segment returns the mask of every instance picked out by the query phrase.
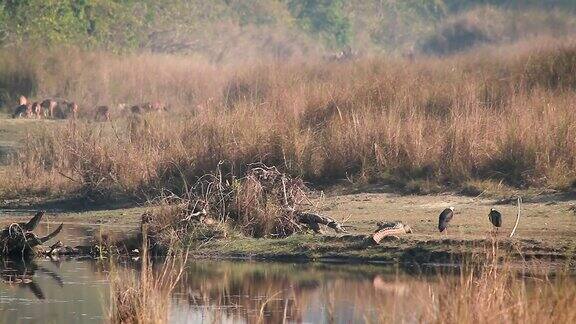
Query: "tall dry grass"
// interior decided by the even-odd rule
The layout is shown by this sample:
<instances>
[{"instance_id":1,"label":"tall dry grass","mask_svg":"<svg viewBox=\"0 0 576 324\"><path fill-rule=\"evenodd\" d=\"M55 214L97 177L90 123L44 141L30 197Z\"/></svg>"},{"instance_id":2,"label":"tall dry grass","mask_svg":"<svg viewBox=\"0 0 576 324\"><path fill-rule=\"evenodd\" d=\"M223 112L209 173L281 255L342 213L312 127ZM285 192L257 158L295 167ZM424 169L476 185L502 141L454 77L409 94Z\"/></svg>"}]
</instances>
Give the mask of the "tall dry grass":
<instances>
[{"instance_id":1,"label":"tall dry grass","mask_svg":"<svg viewBox=\"0 0 576 324\"><path fill-rule=\"evenodd\" d=\"M156 261L161 261L160 265L155 266L149 256L147 235L143 235L140 260L140 272L129 268L124 269L117 267L112 260L109 276L110 286L110 302L109 319L111 323L168 323L171 295L179 282L188 258L188 251L173 254L169 253L165 259Z\"/></svg>"},{"instance_id":2,"label":"tall dry grass","mask_svg":"<svg viewBox=\"0 0 576 324\"><path fill-rule=\"evenodd\" d=\"M218 262L211 264L207 262L192 263L175 290L175 296L156 294L166 300L150 306L165 305L172 299L175 305L172 315L185 321L187 313L194 313L196 319L200 311L206 320L219 321L223 318L245 323L325 321L371 323L410 322L431 323L572 323L576 318L576 311L573 306L576 301L576 282L572 272L564 268L550 268L549 264L511 263L494 245L495 253L489 251L480 260L468 260L461 268L451 267L427 269L438 273L415 274L416 269L411 265L407 273L388 268L353 265L292 265L268 263L259 264Z\"/></svg>"},{"instance_id":3,"label":"tall dry grass","mask_svg":"<svg viewBox=\"0 0 576 324\"><path fill-rule=\"evenodd\" d=\"M172 107L169 114L119 118L111 124L82 121L47 130L45 135L27 140L14 160L10 182L2 185L6 192L19 193L23 191L141 196L155 195L163 189L181 193L184 183L194 183L198 177L214 170L221 160L225 170L241 175L249 162L264 162L317 184L331 184L345 179L355 181L387 181L403 187L411 181L424 181L452 189L472 180L491 180L519 188L536 187L570 188L576 176L576 116L573 112L576 100L576 42L540 39L535 44L527 42L503 47L487 47L476 52L444 59L420 58L413 62L392 58L368 57L345 63L325 63L318 60L256 63L239 66L215 66L187 57L152 55L114 56L106 54L69 52L69 65L56 56L43 58L47 63L33 70L39 81L38 94L68 97L78 101L85 116L91 116L90 110L97 105L162 99Z\"/></svg>"},{"instance_id":4,"label":"tall dry grass","mask_svg":"<svg viewBox=\"0 0 576 324\"><path fill-rule=\"evenodd\" d=\"M496 242L489 253L479 265L465 263L456 280L440 276L438 285L436 290L427 296L431 301L423 313L423 320L430 323L489 323L493 322L510 323L568 323L576 320L576 312L572 306L576 300L576 281L569 267L552 269L549 264L519 264L510 262L504 254L498 250L498 246Z\"/></svg>"}]
</instances>

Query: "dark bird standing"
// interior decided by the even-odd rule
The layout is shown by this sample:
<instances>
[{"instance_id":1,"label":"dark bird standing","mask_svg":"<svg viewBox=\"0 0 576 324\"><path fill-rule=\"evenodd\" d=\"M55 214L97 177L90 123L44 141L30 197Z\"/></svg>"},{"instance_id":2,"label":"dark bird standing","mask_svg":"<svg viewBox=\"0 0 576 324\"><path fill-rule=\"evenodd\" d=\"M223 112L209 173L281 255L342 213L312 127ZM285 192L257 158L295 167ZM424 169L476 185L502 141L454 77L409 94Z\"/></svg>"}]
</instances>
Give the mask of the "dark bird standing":
<instances>
[{"instance_id":1,"label":"dark bird standing","mask_svg":"<svg viewBox=\"0 0 576 324\"><path fill-rule=\"evenodd\" d=\"M496 229L497 231L502 225L502 217L501 213L496 210L497 209L492 208L489 214L489 219L490 221Z\"/></svg>"},{"instance_id":2,"label":"dark bird standing","mask_svg":"<svg viewBox=\"0 0 576 324\"><path fill-rule=\"evenodd\" d=\"M441 233L447 230L448 224L452 219L454 214L454 207L450 207L444 210L443 210L441 214L439 215L439 219L438 228Z\"/></svg>"}]
</instances>

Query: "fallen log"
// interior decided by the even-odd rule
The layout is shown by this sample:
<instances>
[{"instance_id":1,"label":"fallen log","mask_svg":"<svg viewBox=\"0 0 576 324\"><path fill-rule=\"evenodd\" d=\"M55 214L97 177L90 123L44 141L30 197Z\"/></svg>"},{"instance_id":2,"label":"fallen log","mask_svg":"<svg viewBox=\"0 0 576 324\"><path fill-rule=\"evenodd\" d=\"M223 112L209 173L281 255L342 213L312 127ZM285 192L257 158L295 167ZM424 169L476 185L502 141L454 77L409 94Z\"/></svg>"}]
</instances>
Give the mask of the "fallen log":
<instances>
[{"instance_id":1,"label":"fallen log","mask_svg":"<svg viewBox=\"0 0 576 324\"><path fill-rule=\"evenodd\" d=\"M401 222L387 222L383 223L377 223L378 228L371 237L372 243L376 244L380 244L383 239L387 237L397 237L397 235L412 233L410 226L406 225Z\"/></svg>"},{"instance_id":2,"label":"fallen log","mask_svg":"<svg viewBox=\"0 0 576 324\"><path fill-rule=\"evenodd\" d=\"M341 224L337 222L337 221L330 217L313 213L295 211L295 215L298 221L299 222L307 225L316 233L321 233L320 224L325 225L330 228L331 228L337 233L345 233L346 231Z\"/></svg>"},{"instance_id":3,"label":"fallen log","mask_svg":"<svg viewBox=\"0 0 576 324\"><path fill-rule=\"evenodd\" d=\"M43 237L39 237L32 231L37 227L45 213L44 211L40 211L31 219L26 223L12 223L5 227L0 233L0 243L1 255L9 256L22 256L34 254L34 248L45 243L59 234L63 227L63 223L55 230L51 233Z\"/></svg>"}]
</instances>

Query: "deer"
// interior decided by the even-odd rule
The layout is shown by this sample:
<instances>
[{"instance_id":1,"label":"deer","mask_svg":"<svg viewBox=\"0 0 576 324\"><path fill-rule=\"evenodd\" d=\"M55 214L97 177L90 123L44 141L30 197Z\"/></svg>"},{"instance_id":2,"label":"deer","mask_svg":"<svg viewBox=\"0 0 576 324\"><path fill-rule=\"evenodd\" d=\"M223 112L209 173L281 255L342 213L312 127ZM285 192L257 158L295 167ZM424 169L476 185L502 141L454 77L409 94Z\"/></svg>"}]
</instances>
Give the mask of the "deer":
<instances>
[{"instance_id":1,"label":"deer","mask_svg":"<svg viewBox=\"0 0 576 324\"><path fill-rule=\"evenodd\" d=\"M29 119L32 115L32 108L30 104L22 104L18 106L17 106L12 116L12 118L22 117L24 113Z\"/></svg>"},{"instance_id":2,"label":"deer","mask_svg":"<svg viewBox=\"0 0 576 324\"><path fill-rule=\"evenodd\" d=\"M42 118L43 112L43 108L39 102L33 102L31 106L32 115L33 114L35 114L38 119Z\"/></svg>"},{"instance_id":3,"label":"deer","mask_svg":"<svg viewBox=\"0 0 576 324\"><path fill-rule=\"evenodd\" d=\"M110 119L110 110L108 106L98 106L97 108L96 106L95 121L109 121Z\"/></svg>"},{"instance_id":4,"label":"deer","mask_svg":"<svg viewBox=\"0 0 576 324\"><path fill-rule=\"evenodd\" d=\"M43 109L45 113L47 113L50 118L54 118L55 117L54 113L57 106L57 102L55 100L51 99L46 99L40 104Z\"/></svg>"},{"instance_id":5,"label":"deer","mask_svg":"<svg viewBox=\"0 0 576 324\"><path fill-rule=\"evenodd\" d=\"M343 50L337 53L334 53L324 57L324 59L330 62L341 62L348 61L354 59L357 55L358 54L354 52L350 46L346 46Z\"/></svg>"},{"instance_id":6,"label":"deer","mask_svg":"<svg viewBox=\"0 0 576 324\"><path fill-rule=\"evenodd\" d=\"M140 107L142 106L136 105L135 105L130 108L130 112L134 114L142 114L142 110L144 110Z\"/></svg>"},{"instance_id":7,"label":"deer","mask_svg":"<svg viewBox=\"0 0 576 324\"><path fill-rule=\"evenodd\" d=\"M19 105L26 105L28 102L27 98L25 96L21 95L19 98Z\"/></svg>"},{"instance_id":8,"label":"deer","mask_svg":"<svg viewBox=\"0 0 576 324\"><path fill-rule=\"evenodd\" d=\"M144 111L151 112L159 112L166 111L167 109L165 105L164 106L161 102L155 101L157 102L147 102L140 105L144 110Z\"/></svg>"},{"instance_id":9,"label":"deer","mask_svg":"<svg viewBox=\"0 0 576 324\"><path fill-rule=\"evenodd\" d=\"M66 117L69 118L70 116L74 119L78 118L77 117L78 111L79 110L78 105L74 102L70 102L66 101L65 104L66 110Z\"/></svg>"},{"instance_id":10,"label":"deer","mask_svg":"<svg viewBox=\"0 0 576 324\"><path fill-rule=\"evenodd\" d=\"M145 112L157 112L168 111L167 107L160 102L146 102L141 104L140 104L130 107L130 112L136 114L141 114Z\"/></svg>"}]
</instances>

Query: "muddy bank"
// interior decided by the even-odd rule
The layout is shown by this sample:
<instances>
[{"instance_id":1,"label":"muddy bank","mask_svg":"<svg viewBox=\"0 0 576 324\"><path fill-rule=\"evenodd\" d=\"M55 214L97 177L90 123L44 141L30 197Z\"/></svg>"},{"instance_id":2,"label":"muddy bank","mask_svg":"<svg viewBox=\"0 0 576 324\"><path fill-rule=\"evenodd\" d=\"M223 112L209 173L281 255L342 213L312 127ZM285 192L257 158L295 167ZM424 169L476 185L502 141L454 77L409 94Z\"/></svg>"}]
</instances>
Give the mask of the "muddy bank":
<instances>
[{"instance_id":1,"label":"muddy bank","mask_svg":"<svg viewBox=\"0 0 576 324\"><path fill-rule=\"evenodd\" d=\"M488 257L492 253L498 253L503 260L514 262L531 261L550 264L568 264L573 268L576 264L572 261L574 252L568 247L553 247L543 242L535 240L517 240L505 239L493 241L489 239L481 240L468 240L446 239L420 241L404 237L397 239L386 240L379 245L373 246L366 245L363 236L345 236L341 237L329 236L295 235L285 239L259 239L243 238L239 239L215 241L203 244L191 253L197 258L232 259L268 260L281 261L324 262L377 263L451 264L460 263L464 260L481 260Z\"/></svg>"}]
</instances>

